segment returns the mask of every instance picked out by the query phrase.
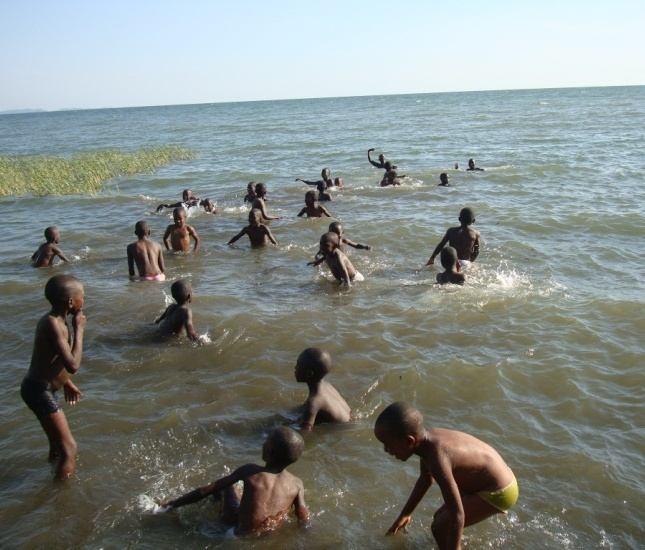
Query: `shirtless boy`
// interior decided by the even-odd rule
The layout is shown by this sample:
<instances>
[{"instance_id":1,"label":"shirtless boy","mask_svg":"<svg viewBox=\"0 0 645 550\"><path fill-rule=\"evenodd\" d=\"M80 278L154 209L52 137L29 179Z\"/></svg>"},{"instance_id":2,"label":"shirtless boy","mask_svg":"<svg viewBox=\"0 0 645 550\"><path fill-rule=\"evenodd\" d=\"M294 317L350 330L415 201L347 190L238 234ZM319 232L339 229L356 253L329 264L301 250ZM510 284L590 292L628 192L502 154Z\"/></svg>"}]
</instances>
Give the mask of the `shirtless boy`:
<instances>
[{"instance_id":1,"label":"shirtless boy","mask_svg":"<svg viewBox=\"0 0 645 550\"><path fill-rule=\"evenodd\" d=\"M347 245L357 249L371 250L371 246L357 243L345 237L343 232L343 228L340 222L332 222L329 226L328 231L337 234L340 240L340 249L344 252L344 245ZM319 249L314 261L308 263L307 265L312 265L316 266L324 261L324 257Z\"/></svg>"},{"instance_id":2,"label":"shirtless boy","mask_svg":"<svg viewBox=\"0 0 645 550\"><path fill-rule=\"evenodd\" d=\"M190 252L190 239L192 238L194 242L193 252L197 252L200 244L200 239L194 228L186 223L186 210L182 207L178 207L173 210L173 217L174 223L169 225L164 233L163 240L166 250L171 250L181 252Z\"/></svg>"},{"instance_id":3,"label":"shirtless boy","mask_svg":"<svg viewBox=\"0 0 645 550\"><path fill-rule=\"evenodd\" d=\"M36 252L32 255L31 259L33 267L52 267L55 257L58 256L63 262L69 262L68 258L66 257L58 246L60 238L60 233L57 227L51 226L45 229L44 234L46 242L40 245Z\"/></svg>"},{"instance_id":4,"label":"shirtless boy","mask_svg":"<svg viewBox=\"0 0 645 550\"><path fill-rule=\"evenodd\" d=\"M159 332L162 336L179 335L184 329L188 338L194 342L198 341L199 337L192 323L192 312L189 305L192 301L192 289L190 283L180 278L171 285L171 293L177 304L170 304L161 316L155 320L155 325L160 323Z\"/></svg>"},{"instance_id":5,"label":"shirtless boy","mask_svg":"<svg viewBox=\"0 0 645 550\"><path fill-rule=\"evenodd\" d=\"M288 427L279 427L272 431L267 438L262 449L262 455L265 465L247 464L240 467L230 474L208 485L196 489L176 499L165 502L161 505L173 509L197 502L211 495L223 496L222 520L232 526L233 535L258 535L272 531L281 525L288 515L289 511L293 506L300 525L307 524L309 520L309 512L304 501L304 488L301 480L287 471L286 467L298 460L304 449L304 440L300 434ZM243 489L241 497L234 484L239 481L243 481Z\"/></svg>"},{"instance_id":6,"label":"shirtless boy","mask_svg":"<svg viewBox=\"0 0 645 550\"><path fill-rule=\"evenodd\" d=\"M182 193L182 201L180 202L169 204L161 204L157 207L156 212L160 212L163 208L189 208L200 204L200 199L194 195L193 191L189 189L185 189Z\"/></svg>"},{"instance_id":7,"label":"shirtless boy","mask_svg":"<svg viewBox=\"0 0 645 550\"><path fill-rule=\"evenodd\" d=\"M434 537L440 549L459 549L464 527L477 523L491 516L506 512L516 503L519 493L518 485L514 474L494 448L474 437L459 431L437 428L426 429L420 412L406 403L398 402L387 407L376 420L374 431L378 440L384 444L384 451L405 462L413 453L420 457L420 475L406 504L388 532L393 535L410 524L414 510L435 480L441 491L444 503L435 513L431 529Z\"/></svg>"},{"instance_id":8,"label":"shirtless boy","mask_svg":"<svg viewBox=\"0 0 645 550\"><path fill-rule=\"evenodd\" d=\"M393 166L390 162L386 161L383 153L379 154L378 158L378 162L372 160L370 154L372 152L376 149L370 148L367 152L368 160L374 167L387 170L391 168L396 170L397 166Z\"/></svg>"},{"instance_id":9,"label":"shirtless boy","mask_svg":"<svg viewBox=\"0 0 645 550\"><path fill-rule=\"evenodd\" d=\"M312 190L313 191L308 191L305 195L305 207L301 210L297 216L301 217L306 214L308 218L319 218L324 216L331 217L331 215L326 208L318 203L317 198L317 192Z\"/></svg>"},{"instance_id":10,"label":"shirtless boy","mask_svg":"<svg viewBox=\"0 0 645 550\"><path fill-rule=\"evenodd\" d=\"M144 281L165 281L165 268L162 249L160 245L149 238L150 234L150 229L146 221L140 220L135 225L135 230L138 240L132 243L127 246L127 252L129 275L131 279L135 279L135 273L134 269L135 263L139 274L138 279Z\"/></svg>"},{"instance_id":11,"label":"shirtless boy","mask_svg":"<svg viewBox=\"0 0 645 550\"><path fill-rule=\"evenodd\" d=\"M263 221L277 220L281 218L278 216L269 216L266 209L266 203L267 189L264 183L256 183L255 190L256 198L252 201L251 205L252 209L256 209L260 210L262 217Z\"/></svg>"},{"instance_id":12,"label":"shirtless boy","mask_svg":"<svg viewBox=\"0 0 645 550\"><path fill-rule=\"evenodd\" d=\"M323 186L323 189L328 188L334 187L335 183L331 178L331 173L329 168L323 168L321 171L321 180L305 180L300 178L296 178L295 181L299 181L304 183L308 185L313 185L318 187L322 182Z\"/></svg>"},{"instance_id":13,"label":"shirtless boy","mask_svg":"<svg viewBox=\"0 0 645 550\"><path fill-rule=\"evenodd\" d=\"M363 275L358 272L340 248L340 240L337 234L332 232L327 232L320 239L320 253L335 278L340 282L350 286L353 281L364 281ZM314 261L309 264L312 265L317 262Z\"/></svg>"},{"instance_id":14,"label":"shirtless boy","mask_svg":"<svg viewBox=\"0 0 645 550\"><path fill-rule=\"evenodd\" d=\"M443 238L433 252L426 265L432 265L435 258L447 243L456 250L461 268L475 261L478 256L480 243L479 242L480 236L479 232L470 227L475 221L474 211L470 208L462 208L459 215L460 227L449 228Z\"/></svg>"},{"instance_id":15,"label":"shirtless boy","mask_svg":"<svg viewBox=\"0 0 645 550\"><path fill-rule=\"evenodd\" d=\"M247 192L244 198L244 203L253 203L256 197L255 188L254 190L255 184L255 182L249 182L247 186Z\"/></svg>"},{"instance_id":16,"label":"shirtless boy","mask_svg":"<svg viewBox=\"0 0 645 550\"><path fill-rule=\"evenodd\" d=\"M50 311L42 317L37 324L31 361L28 372L22 382L20 390L22 399L37 417L49 440L49 462L56 462L56 480L66 480L74 474L77 448L65 415L58 405L55 395L56 391L63 388L65 401L73 406L80 400L81 392L71 380L71 376L79 370L82 357L83 340L86 318L82 310L84 303L84 286L72 275L58 275L50 278L45 287L45 296L52 306ZM72 317L73 336L71 335L66 322L68 316Z\"/></svg>"},{"instance_id":17,"label":"shirtless boy","mask_svg":"<svg viewBox=\"0 0 645 550\"><path fill-rule=\"evenodd\" d=\"M483 168L477 167L476 168L475 163L473 159L471 157L468 162L468 167L466 171L485 171Z\"/></svg>"},{"instance_id":18,"label":"shirtless boy","mask_svg":"<svg viewBox=\"0 0 645 550\"><path fill-rule=\"evenodd\" d=\"M298 357L295 369L295 375L296 381L306 383L309 388L309 395L302 408L302 414L300 425L302 429L308 431L312 430L314 425L326 422L333 423L345 423L350 421L351 409L336 389L323 379L331 370L332 362L330 354L318 348L306 348Z\"/></svg>"},{"instance_id":19,"label":"shirtless boy","mask_svg":"<svg viewBox=\"0 0 645 550\"><path fill-rule=\"evenodd\" d=\"M407 176L403 175L399 176L397 172L394 168L391 168L386 171L380 183L380 187L393 186L400 186L402 177L403 178Z\"/></svg>"},{"instance_id":20,"label":"shirtless boy","mask_svg":"<svg viewBox=\"0 0 645 550\"><path fill-rule=\"evenodd\" d=\"M275 245L278 244L268 226L267 226L262 223L262 215L259 209L252 209L249 213L248 219L249 221L249 225L245 227L227 243L231 245L246 234L249 238L251 242L251 246L254 248L262 247L267 245L269 241Z\"/></svg>"},{"instance_id":21,"label":"shirtless boy","mask_svg":"<svg viewBox=\"0 0 645 550\"><path fill-rule=\"evenodd\" d=\"M460 272L460 267L458 261L456 250L452 246L447 246L441 250L441 256L440 254L441 263L445 270L443 273L438 273L436 277L437 284L445 284L449 283L463 285L465 282L465 278L464 274Z\"/></svg>"},{"instance_id":22,"label":"shirtless boy","mask_svg":"<svg viewBox=\"0 0 645 550\"><path fill-rule=\"evenodd\" d=\"M438 186L450 186L449 182L448 175L447 173L441 173L440 176L440 184L439 182Z\"/></svg>"}]
</instances>

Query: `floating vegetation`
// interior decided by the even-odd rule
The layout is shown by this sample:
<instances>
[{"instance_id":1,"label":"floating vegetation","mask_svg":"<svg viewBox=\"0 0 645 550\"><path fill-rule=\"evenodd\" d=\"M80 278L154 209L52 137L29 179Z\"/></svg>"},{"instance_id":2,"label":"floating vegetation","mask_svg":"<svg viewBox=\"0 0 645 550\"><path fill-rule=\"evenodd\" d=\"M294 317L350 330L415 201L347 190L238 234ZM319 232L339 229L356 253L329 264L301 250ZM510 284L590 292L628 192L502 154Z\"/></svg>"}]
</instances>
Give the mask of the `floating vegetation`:
<instances>
[{"instance_id":1,"label":"floating vegetation","mask_svg":"<svg viewBox=\"0 0 645 550\"><path fill-rule=\"evenodd\" d=\"M192 151L176 146L165 146L156 148L142 149L132 152L125 152L114 150L108 150L80 153L70 157L32 156L0 156L0 196L33 195L93 194L99 192L105 182L115 177L154 172L158 168L176 161L194 159L195 155Z\"/></svg>"}]
</instances>

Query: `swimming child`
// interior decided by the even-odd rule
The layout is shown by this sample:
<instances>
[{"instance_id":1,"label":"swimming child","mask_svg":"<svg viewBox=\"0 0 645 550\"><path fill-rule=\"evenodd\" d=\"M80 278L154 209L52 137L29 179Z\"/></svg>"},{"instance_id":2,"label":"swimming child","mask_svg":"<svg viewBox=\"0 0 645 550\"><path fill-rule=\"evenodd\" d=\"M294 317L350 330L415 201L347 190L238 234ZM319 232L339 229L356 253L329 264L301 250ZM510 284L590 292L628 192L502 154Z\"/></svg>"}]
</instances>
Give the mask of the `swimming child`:
<instances>
[{"instance_id":1,"label":"swimming child","mask_svg":"<svg viewBox=\"0 0 645 550\"><path fill-rule=\"evenodd\" d=\"M253 202L257 196L254 189L255 185L255 182L249 182L247 186L247 192L244 198L244 203L253 203Z\"/></svg>"},{"instance_id":2,"label":"swimming child","mask_svg":"<svg viewBox=\"0 0 645 550\"><path fill-rule=\"evenodd\" d=\"M267 189L264 183L256 183L255 190L256 198L252 201L251 205L252 209L256 209L260 210L262 217L262 221L278 220L281 218L278 216L269 216L266 210L266 203Z\"/></svg>"},{"instance_id":3,"label":"swimming child","mask_svg":"<svg viewBox=\"0 0 645 550\"><path fill-rule=\"evenodd\" d=\"M441 250L441 263L445 270L443 273L438 273L436 277L437 284L445 284L449 283L463 285L465 282L465 278L464 274L460 272L460 267L458 261L456 250L452 246L447 246Z\"/></svg>"},{"instance_id":4,"label":"swimming child","mask_svg":"<svg viewBox=\"0 0 645 550\"><path fill-rule=\"evenodd\" d=\"M378 158L378 162L372 160L370 154L372 152L376 149L370 148L367 152L368 160L374 167L387 170L391 168L395 169L398 167L391 164L387 162L383 153L379 154Z\"/></svg>"},{"instance_id":5,"label":"swimming child","mask_svg":"<svg viewBox=\"0 0 645 550\"><path fill-rule=\"evenodd\" d=\"M477 167L476 168L475 163L473 159L471 157L468 162L468 167L466 171L485 171L483 168Z\"/></svg>"},{"instance_id":6,"label":"swimming child","mask_svg":"<svg viewBox=\"0 0 645 550\"><path fill-rule=\"evenodd\" d=\"M192 312L189 305L192 301L192 289L190 283L180 278L171 285L171 293L176 303L169 305L161 316L155 320L155 324L160 324L159 331L162 336L179 335L185 329L187 337L194 342L198 341L199 337L193 326L192 319Z\"/></svg>"},{"instance_id":7,"label":"swimming child","mask_svg":"<svg viewBox=\"0 0 645 550\"><path fill-rule=\"evenodd\" d=\"M460 227L449 228L441 241L434 250L426 265L432 265L435 258L446 244L448 244L456 249L460 265L462 268L467 266L477 258L479 253L479 245L480 233L470 227L475 221L474 211L470 208L463 208L459 215Z\"/></svg>"},{"instance_id":8,"label":"swimming child","mask_svg":"<svg viewBox=\"0 0 645 550\"><path fill-rule=\"evenodd\" d=\"M312 190L305 193L305 207L301 210L297 216L301 217L306 214L308 218L319 218L324 216L331 217L331 215L326 208L318 203L317 198L317 192Z\"/></svg>"},{"instance_id":9,"label":"swimming child","mask_svg":"<svg viewBox=\"0 0 645 550\"><path fill-rule=\"evenodd\" d=\"M36 252L31 256L32 267L52 267L55 257L57 256L64 262L69 262L68 258L66 257L58 246L60 238L60 233L57 227L51 226L45 229L44 234L46 242L40 245Z\"/></svg>"},{"instance_id":10,"label":"swimming child","mask_svg":"<svg viewBox=\"0 0 645 550\"><path fill-rule=\"evenodd\" d=\"M389 168L391 169L387 169L380 183L380 187L393 186L400 186L402 177L403 178L407 176L403 175L399 176L397 172L394 168Z\"/></svg>"},{"instance_id":11,"label":"swimming child","mask_svg":"<svg viewBox=\"0 0 645 550\"><path fill-rule=\"evenodd\" d=\"M215 215L217 214L217 212L214 201L212 201L209 197L205 199L199 201L199 205L203 207L205 212Z\"/></svg>"},{"instance_id":12,"label":"swimming child","mask_svg":"<svg viewBox=\"0 0 645 550\"><path fill-rule=\"evenodd\" d=\"M440 184L439 182L438 186L450 186L448 178L448 174L444 172L440 174Z\"/></svg>"},{"instance_id":13,"label":"swimming child","mask_svg":"<svg viewBox=\"0 0 645 550\"><path fill-rule=\"evenodd\" d=\"M295 181L299 181L304 183L308 185L313 185L318 187L322 182L323 186L323 189L334 187L335 183L331 178L331 173L329 168L323 168L321 171L321 180L305 180L300 178L296 178Z\"/></svg>"},{"instance_id":14,"label":"swimming child","mask_svg":"<svg viewBox=\"0 0 645 550\"><path fill-rule=\"evenodd\" d=\"M326 423L345 423L350 421L351 409L336 389L323 379L331 370L332 360L329 353L318 348L306 348L298 357L295 369L295 375L296 381L306 383L309 388L309 395L302 408L302 415L300 423L303 430L311 431L315 424Z\"/></svg>"},{"instance_id":15,"label":"swimming child","mask_svg":"<svg viewBox=\"0 0 645 550\"><path fill-rule=\"evenodd\" d=\"M186 210L182 207L178 207L173 210L173 215L174 223L169 225L164 233L163 240L166 250L171 250L181 252L188 252L190 249L190 239L194 239L194 245L193 252L197 252L200 244L200 239L194 228L186 223Z\"/></svg>"},{"instance_id":16,"label":"swimming child","mask_svg":"<svg viewBox=\"0 0 645 550\"><path fill-rule=\"evenodd\" d=\"M245 234L248 236L251 242L251 246L254 248L262 247L268 244L268 240L275 245L278 244L268 226L263 224L261 211L257 209L252 209L249 213L248 219L250 224L244 228L227 243L231 245Z\"/></svg>"},{"instance_id":17,"label":"swimming child","mask_svg":"<svg viewBox=\"0 0 645 550\"><path fill-rule=\"evenodd\" d=\"M265 465L247 464L212 483L196 489L176 499L164 502L162 506L173 509L197 502L211 495L222 497L222 521L234 527L228 532L234 535L258 535L272 531L281 525L288 516L289 510L293 507L299 523L305 526L309 520L309 513L304 498L304 487L301 480L287 471L287 466L296 462L304 450L304 440L300 434L288 427L278 427L269 434L262 448L262 455ZM238 481L244 482L241 496L235 486Z\"/></svg>"},{"instance_id":18,"label":"swimming child","mask_svg":"<svg viewBox=\"0 0 645 550\"><path fill-rule=\"evenodd\" d=\"M129 274L131 280L135 278L134 266L136 264L139 274L138 280L145 281L165 281L165 275L164 273L165 269L162 247L157 243L149 239L150 229L146 221L140 220L135 225L135 233L139 239L135 242L127 245L127 254Z\"/></svg>"},{"instance_id":19,"label":"swimming child","mask_svg":"<svg viewBox=\"0 0 645 550\"><path fill-rule=\"evenodd\" d=\"M160 212L163 208L184 208L187 210L192 207L196 206L200 204L200 199L194 195L193 191L189 189L185 189L182 193L182 201L177 203L169 204L161 204L157 207L156 212Z\"/></svg>"},{"instance_id":20,"label":"swimming child","mask_svg":"<svg viewBox=\"0 0 645 550\"><path fill-rule=\"evenodd\" d=\"M335 233L329 232L320 237L320 253L335 278L340 282L350 286L353 281L364 281L363 275L357 271L347 257L340 248L340 237ZM312 265L316 263L314 260L307 265Z\"/></svg>"},{"instance_id":21,"label":"swimming child","mask_svg":"<svg viewBox=\"0 0 645 550\"><path fill-rule=\"evenodd\" d=\"M344 249L343 245L345 244L354 248L358 249L371 250L371 246L357 243L345 237L343 233L343 228L340 222L332 222L329 226L328 231L332 232L337 234L340 240L340 248L344 253ZM316 266L324 261L324 257L319 250L314 261L308 263L307 265L312 265Z\"/></svg>"},{"instance_id":22,"label":"swimming child","mask_svg":"<svg viewBox=\"0 0 645 550\"><path fill-rule=\"evenodd\" d=\"M431 528L434 537L440 549L460 549L463 529L496 514L505 513L516 503L519 493L518 485L514 474L495 449L477 438L462 432L438 428L425 429L421 412L405 403L397 402L387 407L377 418L374 430L376 438L384 445L384 451L405 462L413 453L420 457L420 475L405 506L387 533L394 534L403 529L412 521L412 513L435 480L441 491L444 503L435 513Z\"/></svg>"},{"instance_id":23,"label":"swimming child","mask_svg":"<svg viewBox=\"0 0 645 550\"><path fill-rule=\"evenodd\" d=\"M82 310L84 303L84 289L79 280L70 275L57 275L49 279L45 287L45 296L51 305L51 310L41 318L37 324L31 360L28 372L21 384L20 391L22 399L37 417L49 441L49 462L56 462L56 479L65 480L72 476L75 470L77 447L64 413L57 403L55 392L62 388L66 402L71 405L78 403L82 393L71 380L71 376L77 373L81 364L84 333L86 318ZM66 320L68 316L72 317L73 334L70 333Z\"/></svg>"}]
</instances>

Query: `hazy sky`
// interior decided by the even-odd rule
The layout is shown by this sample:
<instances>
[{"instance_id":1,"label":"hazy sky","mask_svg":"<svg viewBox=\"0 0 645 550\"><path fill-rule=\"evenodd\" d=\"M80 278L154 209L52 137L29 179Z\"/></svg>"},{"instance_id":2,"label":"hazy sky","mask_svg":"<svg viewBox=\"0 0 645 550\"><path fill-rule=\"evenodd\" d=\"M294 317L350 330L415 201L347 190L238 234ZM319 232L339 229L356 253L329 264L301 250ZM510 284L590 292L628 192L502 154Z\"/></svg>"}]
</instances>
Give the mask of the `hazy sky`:
<instances>
[{"instance_id":1,"label":"hazy sky","mask_svg":"<svg viewBox=\"0 0 645 550\"><path fill-rule=\"evenodd\" d=\"M446 91L548 87L645 84L645 0L619 0L593 1L564 0L412 1L250 1L142 1L0 0L0 109L98 107L195 103L223 101Z\"/></svg>"}]
</instances>

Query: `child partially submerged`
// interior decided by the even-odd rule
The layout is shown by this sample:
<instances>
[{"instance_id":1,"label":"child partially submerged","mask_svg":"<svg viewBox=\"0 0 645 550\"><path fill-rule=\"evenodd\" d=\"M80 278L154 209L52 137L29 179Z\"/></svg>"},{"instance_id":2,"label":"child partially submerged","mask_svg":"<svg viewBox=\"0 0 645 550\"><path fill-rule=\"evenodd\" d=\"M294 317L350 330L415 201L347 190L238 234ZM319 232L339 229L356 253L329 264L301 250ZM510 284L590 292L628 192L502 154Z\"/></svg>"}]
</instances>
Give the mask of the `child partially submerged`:
<instances>
[{"instance_id":1,"label":"child partially submerged","mask_svg":"<svg viewBox=\"0 0 645 550\"><path fill-rule=\"evenodd\" d=\"M144 220L139 220L135 225L135 230L138 240L132 243L127 246L127 255L129 275L131 279L136 280L135 273L135 263L139 273L138 280L145 281L165 281L165 268L163 254L161 246L149 238L151 232L147 222Z\"/></svg>"},{"instance_id":2,"label":"child partially submerged","mask_svg":"<svg viewBox=\"0 0 645 550\"><path fill-rule=\"evenodd\" d=\"M436 277L437 284L445 284L449 283L463 285L465 282L465 275L459 271L460 269L456 251L452 246L447 246L441 250L441 263L445 270L443 273L438 273Z\"/></svg>"},{"instance_id":3,"label":"child partially submerged","mask_svg":"<svg viewBox=\"0 0 645 550\"><path fill-rule=\"evenodd\" d=\"M230 474L208 485L196 489L176 499L164 502L162 506L173 509L197 502L211 495L222 498L222 520L232 526L232 535L258 535L275 530L283 523L292 507L301 525L309 522L309 512L304 501L304 487L301 480L287 471L286 467L298 460L304 449L304 440L300 434L288 427L279 427L272 431L267 438L262 449L262 455L265 465L247 464L240 467ZM243 490L241 496L235 486L238 481L243 481Z\"/></svg>"},{"instance_id":4,"label":"child partially submerged","mask_svg":"<svg viewBox=\"0 0 645 550\"><path fill-rule=\"evenodd\" d=\"M60 233L57 227L51 226L45 229L44 234L46 242L40 245L36 252L32 255L31 259L33 267L52 267L55 258L58 257L64 262L69 262L68 258L66 257L58 246L60 238Z\"/></svg>"},{"instance_id":5,"label":"child partially submerged","mask_svg":"<svg viewBox=\"0 0 645 550\"><path fill-rule=\"evenodd\" d=\"M318 196L316 191L310 190L305 195L305 207L299 212L297 216L301 217L306 214L308 218L319 218L324 216L331 217L331 215L328 210L317 201Z\"/></svg>"},{"instance_id":6,"label":"child partially submerged","mask_svg":"<svg viewBox=\"0 0 645 550\"><path fill-rule=\"evenodd\" d=\"M276 245L278 244L268 226L264 225L262 222L263 217L261 211L258 209L252 209L249 213L248 219L249 221L249 225L243 228L238 234L231 238L228 244L231 245L246 234L249 238L251 242L251 247L256 248L266 246L270 242Z\"/></svg>"},{"instance_id":7,"label":"child partially submerged","mask_svg":"<svg viewBox=\"0 0 645 550\"><path fill-rule=\"evenodd\" d=\"M176 303L169 305L161 316L155 320L155 324L161 323L159 327L159 332L162 336L179 335L184 329L188 338L194 342L198 341L199 337L192 323L192 312L189 305L192 300L192 289L190 283L180 278L171 285L171 293Z\"/></svg>"},{"instance_id":8,"label":"child partially submerged","mask_svg":"<svg viewBox=\"0 0 645 550\"><path fill-rule=\"evenodd\" d=\"M357 271L347 257L340 248L340 240L338 234L331 232L327 232L320 239L320 247L319 252L335 278L340 282L350 286L353 281L364 281L363 275ZM315 260L313 262L309 262L308 265L316 265L321 261Z\"/></svg>"},{"instance_id":9,"label":"child partially submerged","mask_svg":"<svg viewBox=\"0 0 645 550\"><path fill-rule=\"evenodd\" d=\"M357 243L344 236L343 228L340 222L332 222L328 227L329 232L336 233L340 240L340 250L344 252L344 244L357 249L371 250L371 246L364 244ZM320 250L317 253L314 261L306 264L316 266L323 262L325 258Z\"/></svg>"},{"instance_id":10,"label":"child partially submerged","mask_svg":"<svg viewBox=\"0 0 645 550\"><path fill-rule=\"evenodd\" d=\"M336 389L329 382L322 380L331 370L332 362L330 354L318 348L306 348L298 357L295 369L295 377L297 382L305 382L309 388L309 395L302 408L302 415L300 423L303 430L312 430L314 425L325 422L340 423L350 422L351 409Z\"/></svg>"}]
</instances>

